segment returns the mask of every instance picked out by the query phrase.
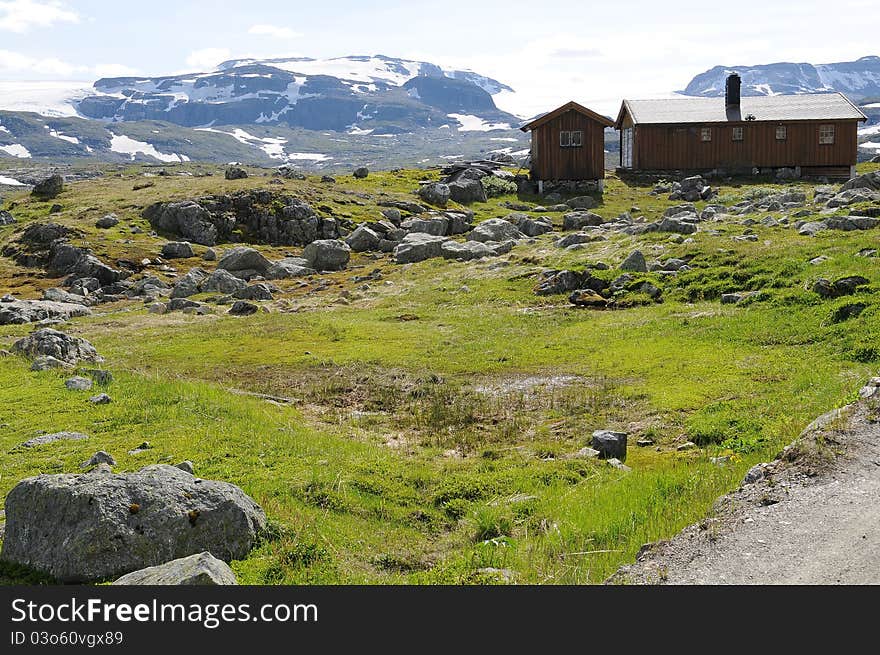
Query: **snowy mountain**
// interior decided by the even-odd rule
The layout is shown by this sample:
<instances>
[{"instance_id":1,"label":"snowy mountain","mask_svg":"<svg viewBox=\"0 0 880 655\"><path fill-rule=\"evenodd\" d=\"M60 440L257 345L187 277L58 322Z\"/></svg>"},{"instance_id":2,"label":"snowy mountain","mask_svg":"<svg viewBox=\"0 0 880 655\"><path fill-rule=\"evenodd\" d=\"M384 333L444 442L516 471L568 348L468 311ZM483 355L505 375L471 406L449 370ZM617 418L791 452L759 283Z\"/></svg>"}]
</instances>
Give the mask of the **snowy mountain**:
<instances>
[{"instance_id":1,"label":"snowy mountain","mask_svg":"<svg viewBox=\"0 0 880 655\"><path fill-rule=\"evenodd\" d=\"M236 60L225 62L212 72L149 78L111 78L98 80L94 85L94 93L75 102L77 113L88 118L118 121L160 120L188 127L219 125L278 124L314 130L350 131L370 129L377 133L394 134L449 124L451 113L476 116L488 122L513 125L517 118L497 109L491 94L512 89L497 81L469 71L446 71L433 64L380 56L328 59L295 58L260 60Z\"/></svg>"},{"instance_id":2,"label":"snowy mountain","mask_svg":"<svg viewBox=\"0 0 880 655\"><path fill-rule=\"evenodd\" d=\"M114 161L141 160L167 163L191 161L238 161L260 164L292 163L308 169L345 168L355 165L411 165L494 152L519 152L525 148L529 138L515 129L520 119L497 108L492 95L514 93L508 85L471 71L444 69L434 64L379 55L326 59L296 58L226 61L213 71L169 76L105 78L93 83L0 82L0 158L97 158Z\"/></svg>"},{"instance_id":3,"label":"snowy mountain","mask_svg":"<svg viewBox=\"0 0 880 655\"><path fill-rule=\"evenodd\" d=\"M813 65L808 63L776 63L752 66L717 66L694 77L681 93L690 96L723 96L726 77L732 72L738 72L742 79L742 91L744 95L769 95L811 93L827 91L840 91L855 101L880 97L880 56L867 56L852 62Z\"/></svg>"}]
</instances>

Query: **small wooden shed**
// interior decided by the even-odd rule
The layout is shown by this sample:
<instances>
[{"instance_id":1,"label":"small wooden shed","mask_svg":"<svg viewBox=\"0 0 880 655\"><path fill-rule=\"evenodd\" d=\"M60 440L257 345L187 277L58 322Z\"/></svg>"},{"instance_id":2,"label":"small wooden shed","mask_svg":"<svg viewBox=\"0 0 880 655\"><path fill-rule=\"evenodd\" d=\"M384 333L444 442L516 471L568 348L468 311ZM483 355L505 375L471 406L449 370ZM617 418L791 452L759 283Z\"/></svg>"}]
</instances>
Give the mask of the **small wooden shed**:
<instances>
[{"instance_id":1,"label":"small wooden shed","mask_svg":"<svg viewBox=\"0 0 880 655\"><path fill-rule=\"evenodd\" d=\"M519 128L525 132L531 132L531 178L541 184L545 181L561 181L604 180L605 171L604 128L614 127L614 121L572 101L533 120Z\"/></svg>"}]
</instances>

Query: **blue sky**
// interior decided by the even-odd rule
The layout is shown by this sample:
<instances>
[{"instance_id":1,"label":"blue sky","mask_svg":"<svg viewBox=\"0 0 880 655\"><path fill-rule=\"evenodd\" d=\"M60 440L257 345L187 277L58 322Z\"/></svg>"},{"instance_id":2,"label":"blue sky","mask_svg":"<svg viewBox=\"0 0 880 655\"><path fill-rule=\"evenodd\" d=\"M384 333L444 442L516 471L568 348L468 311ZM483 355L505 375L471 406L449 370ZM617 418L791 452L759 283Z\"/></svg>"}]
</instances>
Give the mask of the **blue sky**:
<instances>
[{"instance_id":1,"label":"blue sky","mask_svg":"<svg viewBox=\"0 0 880 655\"><path fill-rule=\"evenodd\" d=\"M876 0L775 2L746 0L720 5L693 0L610 2L595 3L562 0L450 3L393 0L379 3L359 1L226 3L155 0L148 2L108 2L97 0L0 0L0 80L90 80L109 75L153 75L207 70L224 59L245 56L296 56L329 57L353 54L386 54L474 70L508 83L517 90L523 115L571 98L608 107L623 97L655 96L682 88L692 76L720 63L726 65L795 61L822 63L847 60L877 53Z\"/></svg>"}]
</instances>

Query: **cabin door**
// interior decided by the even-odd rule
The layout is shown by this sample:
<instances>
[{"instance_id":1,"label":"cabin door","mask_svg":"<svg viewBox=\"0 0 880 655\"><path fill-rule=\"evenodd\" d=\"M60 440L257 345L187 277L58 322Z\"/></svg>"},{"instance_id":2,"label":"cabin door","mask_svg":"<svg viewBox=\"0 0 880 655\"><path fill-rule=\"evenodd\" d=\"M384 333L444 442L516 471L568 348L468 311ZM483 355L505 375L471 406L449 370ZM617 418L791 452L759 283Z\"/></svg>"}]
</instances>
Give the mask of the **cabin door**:
<instances>
[{"instance_id":1,"label":"cabin door","mask_svg":"<svg viewBox=\"0 0 880 655\"><path fill-rule=\"evenodd\" d=\"M621 136L621 166L624 168L632 168L633 162L633 127L622 129Z\"/></svg>"}]
</instances>

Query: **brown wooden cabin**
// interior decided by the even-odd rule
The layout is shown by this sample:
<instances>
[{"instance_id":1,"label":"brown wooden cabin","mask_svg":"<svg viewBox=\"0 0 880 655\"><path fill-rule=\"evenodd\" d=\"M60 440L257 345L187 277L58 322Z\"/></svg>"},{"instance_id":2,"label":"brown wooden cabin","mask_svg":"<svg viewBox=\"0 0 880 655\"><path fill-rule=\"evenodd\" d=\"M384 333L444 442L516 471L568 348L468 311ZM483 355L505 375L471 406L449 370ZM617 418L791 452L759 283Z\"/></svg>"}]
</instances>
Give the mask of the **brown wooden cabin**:
<instances>
[{"instance_id":1,"label":"brown wooden cabin","mask_svg":"<svg viewBox=\"0 0 880 655\"><path fill-rule=\"evenodd\" d=\"M857 160L857 126L867 117L842 93L741 97L739 75L731 74L727 80L725 97L701 97L660 100L623 100L615 126L621 132L621 168L642 171L703 171L718 169L734 172L787 168L795 169L795 175L811 176L851 177Z\"/></svg>"},{"instance_id":2,"label":"brown wooden cabin","mask_svg":"<svg viewBox=\"0 0 880 655\"><path fill-rule=\"evenodd\" d=\"M531 179L538 181L564 181L603 180L605 172L604 139L604 128L614 126L614 121L572 101L531 121L520 128L524 132L531 131Z\"/></svg>"}]
</instances>

